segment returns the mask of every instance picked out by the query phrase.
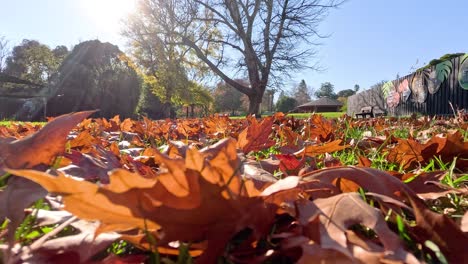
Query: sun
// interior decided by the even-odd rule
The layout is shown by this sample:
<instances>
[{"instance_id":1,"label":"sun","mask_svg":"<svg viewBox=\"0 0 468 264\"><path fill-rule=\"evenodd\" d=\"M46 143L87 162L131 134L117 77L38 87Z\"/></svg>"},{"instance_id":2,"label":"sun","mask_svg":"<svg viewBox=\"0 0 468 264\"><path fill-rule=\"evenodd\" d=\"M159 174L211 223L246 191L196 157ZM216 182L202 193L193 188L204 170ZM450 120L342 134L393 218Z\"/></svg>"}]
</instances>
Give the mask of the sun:
<instances>
[{"instance_id":1,"label":"sun","mask_svg":"<svg viewBox=\"0 0 468 264\"><path fill-rule=\"evenodd\" d=\"M108 32L115 32L119 31L122 25L122 20L135 10L136 2L138 0L80 0L80 7L84 10L85 16L93 22L93 24L101 30L104 30Z\"/></svg>"}]
</instances>

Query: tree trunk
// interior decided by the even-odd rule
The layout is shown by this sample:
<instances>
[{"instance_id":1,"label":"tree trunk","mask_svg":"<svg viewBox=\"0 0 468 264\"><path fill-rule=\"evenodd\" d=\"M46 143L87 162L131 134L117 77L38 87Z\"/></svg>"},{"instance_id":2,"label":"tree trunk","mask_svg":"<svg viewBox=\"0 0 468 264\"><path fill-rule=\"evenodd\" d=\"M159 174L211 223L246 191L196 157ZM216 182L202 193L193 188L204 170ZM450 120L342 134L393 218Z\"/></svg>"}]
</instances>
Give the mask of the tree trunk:
<instances>
[{"instance_id":1,"label":"tree trunk","mask_svg":"<svg viewBox=\"0 0 468 264\"><path fill-rule=\"evenodd\" d=\"M249 114L255 114L256 117L261 117L261 108L260 108L262 101L263 93L255 93L247 98L249 98L249 108L248 110Z\"/></svg>"},{"instance_id":2,"label":"tree trunk","mask_svg":"<svg viewBox=\"0 0 468 264\"><path fill-rule=\"evenodd\" d=\"M163 105L162 110L163 108L163 118L172 118L171 114L172 111L171 107L172 109L171 103L167 102L166 101Z\"/></svg>"}]
</instances>

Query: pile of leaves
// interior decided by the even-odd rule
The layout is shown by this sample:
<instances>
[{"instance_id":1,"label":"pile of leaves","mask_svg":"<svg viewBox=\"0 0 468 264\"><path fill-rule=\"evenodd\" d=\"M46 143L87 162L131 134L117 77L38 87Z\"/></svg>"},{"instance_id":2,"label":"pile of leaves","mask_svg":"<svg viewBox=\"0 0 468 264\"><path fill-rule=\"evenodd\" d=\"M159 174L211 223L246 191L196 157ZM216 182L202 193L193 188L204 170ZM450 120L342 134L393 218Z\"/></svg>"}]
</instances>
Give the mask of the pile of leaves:
<instances>
[{"instance_id":1,"label":"pile of leaves","mask_svg":"<svg viewBox=\"0 0 468 264\"><path fill-rule=\"evenodd\" d=\"M316 263L468 263L468 197L468 116L461 113L451 118L410 117L355 120L346 116L332 121L316 114L307 119L295 119L279 113L261 120L251 116L241 120L233 120L223 116L181 120L120 120L118 116L110 120L87 118L94 112L88 111L61 116L49 121L44 127L27 124L13 124L9 127L0 127L0 166L2 170L0 199L1 245L3 263L144 263Z\"/></svg>"}]
</instances>

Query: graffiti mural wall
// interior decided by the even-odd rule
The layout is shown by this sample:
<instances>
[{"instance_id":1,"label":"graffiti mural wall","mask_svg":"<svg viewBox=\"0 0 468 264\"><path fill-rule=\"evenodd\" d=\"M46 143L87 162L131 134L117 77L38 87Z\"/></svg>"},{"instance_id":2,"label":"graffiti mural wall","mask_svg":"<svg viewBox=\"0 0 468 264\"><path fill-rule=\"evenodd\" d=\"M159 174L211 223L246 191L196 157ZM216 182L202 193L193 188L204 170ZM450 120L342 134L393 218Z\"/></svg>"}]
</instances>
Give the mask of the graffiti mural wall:
<instances>
[{"instance_id":1,"label":"graffiti mural wall","mask_svg":"<svg viewBox=\"0 0 468 264\"><path fill-rule=\"evenodd\" d=\"M419 70L407 76L386 83L377 91L357 94L348 98L348 115L352 116L354 113L358 113L362 107L369 106L373 106L384 110L387 115L398 116L416 113L431 115L446 115L453 114L452 105L454 109L464 109L468 112L468 53L439 63ZM384 105L369 105L378 100L369 100L370 95L381 97L380 101L384 102Z\"/></svg>"}]
</instances>

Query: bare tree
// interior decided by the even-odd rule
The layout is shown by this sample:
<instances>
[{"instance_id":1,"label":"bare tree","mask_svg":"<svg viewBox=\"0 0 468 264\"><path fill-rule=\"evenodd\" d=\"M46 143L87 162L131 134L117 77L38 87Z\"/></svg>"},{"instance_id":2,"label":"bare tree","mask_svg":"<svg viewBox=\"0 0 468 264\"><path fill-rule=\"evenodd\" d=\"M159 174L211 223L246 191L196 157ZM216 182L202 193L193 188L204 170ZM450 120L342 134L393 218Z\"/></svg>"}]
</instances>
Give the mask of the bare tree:
<instances>
[{"instance_id":1,"label":"bare tree","mask_svg":"<svg viewBox=\"0 0 468 264\"><path fill-rule=\"evenodd\" d=\"M4 69L6 66L5 61L6 63L6 59L10 54L10 50L8 45L9 41L3 36L1 37L0 38L0 73L4 71Z\"/></svg>"},{"instance_id":2,"label":"bare tree","mask_svg":"<svg viewBox=\"0 0 468 264\"><path fill-rule=\"evenodd\" d=\"M249 97L249 112L259 114L261 101L267 87L276 81L288 76L295 69L303 67L312 67L310 58L314 56L314 49L317 39L324 37L318 33L318 26L327 14L329 9L341 5L346 0L177 0L140 0L140 15L134 17L133 25L137 25L147 30L135 30L136 34L156 34L162 36L171 36L172 43L165 43L187 47L203 62L226 83ZM234 80L245 76L249 79L248 87Z\"/></svg>"}]
</instances>

